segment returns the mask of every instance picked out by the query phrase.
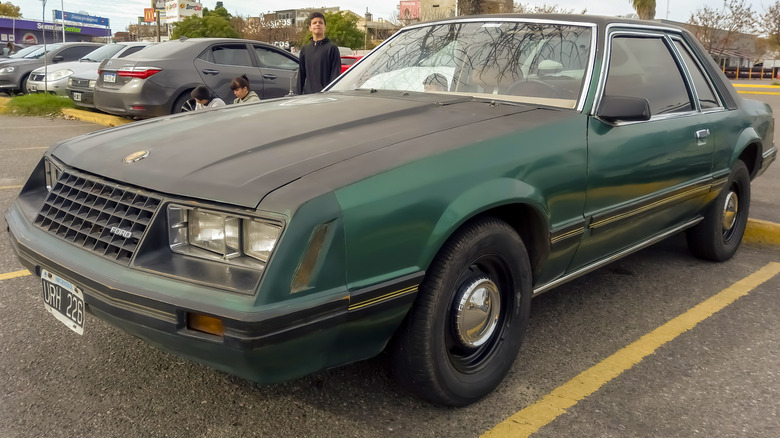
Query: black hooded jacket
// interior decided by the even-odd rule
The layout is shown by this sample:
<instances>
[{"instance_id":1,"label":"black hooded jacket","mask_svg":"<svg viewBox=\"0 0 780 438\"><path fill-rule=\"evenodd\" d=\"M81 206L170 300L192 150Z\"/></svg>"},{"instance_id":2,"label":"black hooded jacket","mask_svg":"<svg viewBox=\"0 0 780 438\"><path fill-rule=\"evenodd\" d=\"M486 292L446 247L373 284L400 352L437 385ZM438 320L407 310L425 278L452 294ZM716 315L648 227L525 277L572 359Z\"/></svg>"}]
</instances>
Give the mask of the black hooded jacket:
<instances>
[{"instance_id":1,"label":"black hooded jacket","mask_svg":"<svg viewBox=\"0 0 780 438\"><path fill-rule=\"evenodd\" d=\"M295 90L295 94L307 94L320 92L326 85L339 76L341 69L340 54L337 46L331 43L328 38L316 42L312 40L310 44L305 45L301 50L299 54L299 58L300 64L298 78Z\"/></svg>"}]
</instances>

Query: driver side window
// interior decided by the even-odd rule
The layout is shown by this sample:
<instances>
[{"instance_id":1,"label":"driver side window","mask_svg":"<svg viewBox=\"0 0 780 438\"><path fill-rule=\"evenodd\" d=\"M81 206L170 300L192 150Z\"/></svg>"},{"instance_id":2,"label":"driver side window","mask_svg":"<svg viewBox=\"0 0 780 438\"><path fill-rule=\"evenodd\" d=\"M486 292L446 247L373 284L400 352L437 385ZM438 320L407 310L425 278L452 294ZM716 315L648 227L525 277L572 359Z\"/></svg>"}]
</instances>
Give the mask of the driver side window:
<instances>
[{"instance_id":1,"label":"driver side window","mask_svg":"<svg viewBox=\"0 0 780 438\"><path fill-rule=\"evenodd\" d=\"M612 39L605 95L635 97L648 99L652 115L692 111L695 107L692 103L691 98L681 72L673 56L662 38L644 37L625 37L621 36Z\"/></svg>"}]
</instances>

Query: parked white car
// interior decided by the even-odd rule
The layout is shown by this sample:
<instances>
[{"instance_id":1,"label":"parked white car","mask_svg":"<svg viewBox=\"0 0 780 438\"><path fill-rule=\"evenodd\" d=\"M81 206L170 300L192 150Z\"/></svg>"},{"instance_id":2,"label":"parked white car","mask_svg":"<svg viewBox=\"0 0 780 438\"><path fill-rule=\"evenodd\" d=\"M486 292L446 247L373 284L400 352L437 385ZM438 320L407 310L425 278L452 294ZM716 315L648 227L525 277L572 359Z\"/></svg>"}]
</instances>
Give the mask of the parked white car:
<instances>
[{"instance_id":1,"label":"parked white car","mask_svg":"<svg viewBox=\"0 0 780 438\"><path fill-rule=\"evenodd\" d=\"M72 76L82 77L91 75L97 78L97 70L102 60L110 58L122 58L140 50L153 43L145 42L125 42L105 45L85 55L77 61L56 64L38 68L32 71L27 82L27 93L43 93L47 91L53 94L64 96L68 96L68 79Z\"/></svg>"}]
</instances>

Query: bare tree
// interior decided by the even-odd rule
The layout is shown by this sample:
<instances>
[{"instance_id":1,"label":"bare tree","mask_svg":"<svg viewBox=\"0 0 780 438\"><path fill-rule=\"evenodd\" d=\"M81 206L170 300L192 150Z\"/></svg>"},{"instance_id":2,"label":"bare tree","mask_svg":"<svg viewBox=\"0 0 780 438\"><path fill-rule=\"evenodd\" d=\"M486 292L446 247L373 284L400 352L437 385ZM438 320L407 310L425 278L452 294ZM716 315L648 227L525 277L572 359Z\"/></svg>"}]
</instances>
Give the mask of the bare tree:
<instances>
[{"instance_id":1,"label":"bare tree","mask_svg":"<svg viewBox=\"0 0 780 438\"><path fill-rule=\"evenodd\" d=\"M656 8L656 0L630 0L640 19L647 20L651 20L655 18Z\"/></svg>"},{"instance_id":2,"label":"bare tree","mask_svg":"<svg viewBox=\"0 0 780 438\"><path fill-rule=\"evenodd\" d=\"M776 0L774 4L768 6L760 17L762 32L767 36L770 47L775 50L780 49L780 1Z\"/></svg>"},{"instance_id":3,"label":"bare tree","mask_svg":"<svg viewBox=\"0 0 780 438\"><path fill-rule=\"evenodd\" d=\"M581 12L577 12L573 9L563 9L556 4L550 5L545 4L541 5L534 5L515 2L514 5L514 12L518 13L533 14L573 14L577 13L582 14L587 14L587 9L583 9Z\"/></svg>"},{"instance_id":4,"label":"bare tree","mask_svg":"<svg viewBox=\"0 0 780 438\"><path fill-rule=\"evenodd\" d=\"M460 15L475 15L483 13L484 1L482 0L459 0L458 13Z\"/></svg>"},{"instance_id":5,"label":"bare tree","mask_svg":"<svg viewBox=\"0 0 780 438\"><path fill-rule=\"evenodd\" d=\"M694 34L702 43L710 54L716 58L722 58L724 51L733 47L740 34L747 34L755 31L757 26L755 14L751 5L747 5L745 0L724 0L722 9L718 10L705 6L701 7L691 14L688 23L695 26ZM755 51L754 47L748 48L751 53Z\"/></svg>"}]
</instances>

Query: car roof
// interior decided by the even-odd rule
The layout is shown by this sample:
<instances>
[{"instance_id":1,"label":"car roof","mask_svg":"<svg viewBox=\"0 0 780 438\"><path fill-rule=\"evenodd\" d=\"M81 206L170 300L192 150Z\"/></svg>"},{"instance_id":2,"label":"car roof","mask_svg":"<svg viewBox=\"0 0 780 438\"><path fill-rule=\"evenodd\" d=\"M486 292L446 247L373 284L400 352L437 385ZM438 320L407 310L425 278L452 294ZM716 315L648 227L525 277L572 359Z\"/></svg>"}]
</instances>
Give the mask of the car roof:
<instances>
[{"instance_id":1,"label":"car roof","mask_svg":"<svg viewBox=\"0 0 780 438\"><path fill-rule=\"evenodd\" d=\"M429 23L459 21L484 21L498 18L501 19L518 19L573 22L592 23L602 27L612 24L627 24L641 26L658 26L676 29L677 30L685 30L678 26L665 22L643 20L612 16L607 16L583 14L496 14L484 15L479 15L455 17L435 20L419 24L422 25Z\"/></svg>"}]
</instances>

